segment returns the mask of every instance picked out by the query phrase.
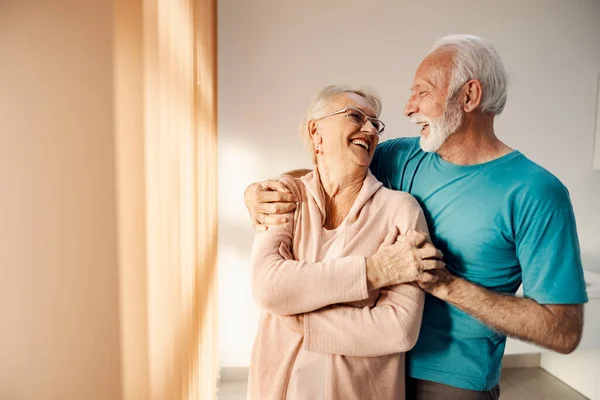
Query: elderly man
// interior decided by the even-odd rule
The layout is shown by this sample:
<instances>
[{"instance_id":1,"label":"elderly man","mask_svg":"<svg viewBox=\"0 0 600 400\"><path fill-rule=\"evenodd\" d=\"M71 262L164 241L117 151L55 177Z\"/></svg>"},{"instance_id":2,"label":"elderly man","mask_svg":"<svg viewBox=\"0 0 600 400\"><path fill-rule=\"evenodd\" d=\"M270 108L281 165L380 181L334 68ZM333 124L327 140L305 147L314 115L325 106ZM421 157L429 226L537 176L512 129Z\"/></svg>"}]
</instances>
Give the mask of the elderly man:
<instances>
[{"instance_id":1,"label":"elderly man","mask_svg":"<svg viewBox=\"0 0 600 400\"><path fill-rule=\"evenodd\" d=\"M433 243L443 252L447 268L435 271L436 281L424 273L419 285L428 293L420 336L415 348L409 353L409 399L498 399L502 357L507 336L515 337L561 353L571 353L580 341L583 322L583 303L587 302L574 215L567 190L556 177L498 139L494 130L494 118L502 112L506 101L506 72L494 47L479 37L467 35L450 35L439 40L417 69L404 114L421 127L420 138L404 138L385 141L378 146L370 170L389 188L409 192L419 200L425 212ZM284 202L290 198L274 180L249 186L246 192L246 203L256 224L276 223L272 215L291 210L295 205ZM522 282L525 297L513 296Z\"/></svg>"}]
</instances>

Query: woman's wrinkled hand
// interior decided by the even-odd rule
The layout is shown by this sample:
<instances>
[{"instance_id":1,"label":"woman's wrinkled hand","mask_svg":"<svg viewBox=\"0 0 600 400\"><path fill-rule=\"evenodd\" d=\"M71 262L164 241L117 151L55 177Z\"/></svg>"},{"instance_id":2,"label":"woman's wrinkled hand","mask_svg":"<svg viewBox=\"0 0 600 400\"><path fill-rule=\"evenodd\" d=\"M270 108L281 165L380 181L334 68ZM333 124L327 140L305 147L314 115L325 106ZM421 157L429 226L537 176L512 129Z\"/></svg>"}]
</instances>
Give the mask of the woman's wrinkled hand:
<instances>
[{"instance_id":1,"label":"woman's wrinkled hand","mask_svg":"<svg viewBox=\"0 0 600 400\"><path fill-rule=\"evenodd\" d=\"M423 274L429 271L445 268L445 264L442 260L443 253L427 241L427 235L420 232L411 231L404 235L400 235L397 227L394 227L386 236L376 253L366 259L369 290L404 283L414 282L420 280L435 280L435 274Z\"/></svg>"}]
</instances>

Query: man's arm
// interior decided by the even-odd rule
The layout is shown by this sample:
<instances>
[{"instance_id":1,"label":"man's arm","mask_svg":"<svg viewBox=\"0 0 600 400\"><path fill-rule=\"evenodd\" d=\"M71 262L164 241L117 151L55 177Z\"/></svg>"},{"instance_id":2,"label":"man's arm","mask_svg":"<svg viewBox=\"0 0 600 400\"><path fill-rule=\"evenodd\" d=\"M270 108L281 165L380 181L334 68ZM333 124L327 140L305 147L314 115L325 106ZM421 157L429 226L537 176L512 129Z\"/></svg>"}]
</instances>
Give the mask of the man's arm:
<instances>
[{"instance_id":1,"label":"man's arm","mask_svg":"<svg viewBox=\"0 0 600 400\"><path fill-rule=\"evenodd\" d=\"M563 354L568 354L575 350L581 339L583 324L583 304L540 304L531 299L501 294L477 285L462 278L453 275L446 270L440 270L433 273L439 277L438 282L418 283L424 290L466 312L500 333L536 344Z\"/></svg>"},{"instance_id":2,"label":"man's arm","mask_svg":"<svg viewBox=\"0 0 600 400\"><path fill-rule=\"evenodd\" d=\"M292 170L284 173L279 176L281 176L285 175L290 176L294 178L300 178L305 175L312 171L308 169L295 169L297 170Z\"/></svg>"}]
</instances>

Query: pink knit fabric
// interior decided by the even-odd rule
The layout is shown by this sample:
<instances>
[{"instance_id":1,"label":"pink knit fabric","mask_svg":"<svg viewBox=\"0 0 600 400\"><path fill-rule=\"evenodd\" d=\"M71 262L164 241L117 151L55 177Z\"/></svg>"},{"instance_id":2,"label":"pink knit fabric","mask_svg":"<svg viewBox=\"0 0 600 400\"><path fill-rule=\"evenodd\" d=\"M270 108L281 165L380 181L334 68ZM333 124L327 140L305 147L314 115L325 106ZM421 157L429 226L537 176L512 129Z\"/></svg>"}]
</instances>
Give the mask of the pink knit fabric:
<instances>
[{"instance_id":1,"label":"pink knit fabric","mask_svg":"<svg viewBox=\"0 0 600 400\"><path fill-rule=\"evenodd\" d=\"M324 389L317 397L326 400L401 399L405 398L404 353L413 347L418 337L423 308L424 294L415 284L404 284L368 292L367 287L365 258L376 251L387 233L396 225L402 234L410 230L427 231L424 215L416 200L407 193L388 190L369 172L350 211L340 226L334 230L324 230L325 212L325 197L317 170L299 179L283 177L282 181L300 200L296 211L287 215L291 223L271 227L265 232L256 234L252 252L252 281L255 300L263 311L252 354L249 381L249 400L282 400L286 398L306 398L303 392L313 382L325 382ZM301 349L303 353L298 362L318 361L322 358L325 368L314 368L316 376L293 376L296 359ZM287 391L291 376L295 385ZM297 314L301 315L303 324L298 324Z\"/></svg>"}]
</instances>

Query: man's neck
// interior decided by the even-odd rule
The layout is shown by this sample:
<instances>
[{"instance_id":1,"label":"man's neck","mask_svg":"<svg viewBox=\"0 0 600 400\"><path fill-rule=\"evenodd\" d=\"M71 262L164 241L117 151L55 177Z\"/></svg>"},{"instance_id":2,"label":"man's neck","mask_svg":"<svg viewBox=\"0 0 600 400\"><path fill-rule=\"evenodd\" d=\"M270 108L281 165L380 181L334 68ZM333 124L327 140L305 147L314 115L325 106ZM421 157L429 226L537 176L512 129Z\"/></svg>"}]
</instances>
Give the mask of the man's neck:
<instances>
[{"instance_id":1,"label":"man's neck","mask_svg":"<svg viewBox=\"0 0 600 400\"><path fill-rule=\"evenodd\" d=\"M514 150L499 140L495 134L493 124L493 119L487 119L482 121L468 121L461 129L450 136L438 150L437 153L445 161L458 165L473 165L485 163L500 158Z\"/></svg>"}]
</instances>

